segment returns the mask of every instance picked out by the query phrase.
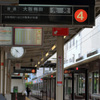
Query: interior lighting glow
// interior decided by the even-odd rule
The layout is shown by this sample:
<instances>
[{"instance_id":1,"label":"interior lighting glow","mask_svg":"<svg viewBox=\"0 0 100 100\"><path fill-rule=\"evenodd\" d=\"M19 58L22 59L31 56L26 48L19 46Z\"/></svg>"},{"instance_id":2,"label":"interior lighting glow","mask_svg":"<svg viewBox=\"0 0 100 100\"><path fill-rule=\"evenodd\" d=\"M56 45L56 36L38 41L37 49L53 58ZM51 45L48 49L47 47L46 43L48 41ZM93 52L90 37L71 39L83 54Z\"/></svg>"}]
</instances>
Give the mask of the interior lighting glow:
<instances>
[{"instance_id":1,"label":"interior lighting glow","mask_svg":"<svg viewBox=\"0 0 100 100\"><path fill-rule=\"evenodd\" d=\"M66 37L67 36L64 36L64 40Z\"/></svg>"},{"instance_id":2,"label":"interior lighting glow","mask_svg":"<svg viewBox=\"0 0 100 100\"><path fill-rule=\"evenodd\" d=\"M78 67L76 67L76 70L78 70Z\"/></svg>"},{"instance_id":3,"label":"interior lighting glow","mask_svg":"<svg viewBox=\"0 0 100 100\"><path fill-rule=\"evenodd\" d=\"M33 68L32 73L35 73L35 70Z\"/></svg>"},{"instance_id":4,"label":"interior lighting glow","mask_svg":"<svg viewBox=\"0 0 100 100\"><path fill-rule=\"evenodd\" d=\"M46 55L46 58L49 54L50 53L46 53L45 57Z\"/></svg>"},{"instance_id":5,"label":"interior lighting glow","mask_svg":"<svg viewBox=\"0 0 100 100\"><path fill-rule=\"evenodd\" d=\"M42 77L41 80L42 82Z\"/></svg>"},{"instance_id":6,"label":"interior lighting glow","mask_svg":"<svg viewBox=\"0 0 100 100\"><path fill-rule=\"evenodd\" d=\"M55 45L50 49L54 50L56 47L56 45Z\"/></svg>"},{"instance_id":7,"label":"interior lighting glow","mask_svg":"<svg viewBox=\"0 0 100 100\"><path fill-rule=\"evenodd\" d=\"M51 75L51 78L53 78L53 75Z\"/></svg>"},{"instance_id":8,"label":"interior lighting glow","mask_svg":"<svg viewBox=\"0 0 100 100\"><path fill-rule=\"evenodd\" d=\"M40 64L40 62L37 63Z\"/></svg>"},{"instance_id":9,"label":"interior lighting glow","mask_svg":"<svg viewBox=\"0 0 100 100\"><path fill-rule=\"evenodd\" d=\"M34 66L37 67L37 65Z\"/></svg>"},{"instance_id":10,"label":"interior lighting glow","mask_svg":"<svg viewBox=\"0 0 100 100\"><path fill-rule=\"evenodd\" d=\"M40 60L43 61L45 59L43 58Z\"/></svg>"}]
</instances>

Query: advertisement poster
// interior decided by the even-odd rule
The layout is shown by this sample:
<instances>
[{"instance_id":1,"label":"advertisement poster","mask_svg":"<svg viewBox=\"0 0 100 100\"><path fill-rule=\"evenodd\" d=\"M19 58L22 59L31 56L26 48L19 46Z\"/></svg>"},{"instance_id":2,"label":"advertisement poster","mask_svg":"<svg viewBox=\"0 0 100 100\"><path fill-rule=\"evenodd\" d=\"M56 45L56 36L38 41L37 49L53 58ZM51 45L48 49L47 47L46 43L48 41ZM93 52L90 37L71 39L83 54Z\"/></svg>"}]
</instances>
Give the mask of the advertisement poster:
<instances>
[{"instance_id":1,"label":"advertisement poster","mask_svg":"<svg viewBox=\"0 0 100 100\"><path fill-rule=\"evenodd\" d=\"M8 45L6 46L11 45L12 45L12 28L10 27L0 27L0 44L1 46L5 45L3 46Z\"/></svg>"}]
</instances>

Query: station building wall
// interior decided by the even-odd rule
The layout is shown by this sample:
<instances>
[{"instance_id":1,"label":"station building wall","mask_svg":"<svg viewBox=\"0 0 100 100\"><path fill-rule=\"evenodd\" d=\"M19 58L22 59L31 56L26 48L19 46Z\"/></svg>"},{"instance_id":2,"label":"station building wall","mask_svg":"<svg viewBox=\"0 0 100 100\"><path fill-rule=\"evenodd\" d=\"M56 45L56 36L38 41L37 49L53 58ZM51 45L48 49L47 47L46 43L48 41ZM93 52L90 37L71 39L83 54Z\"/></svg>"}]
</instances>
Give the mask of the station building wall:
<instances>
[{"instance_id":1,"label":"station building wall","mask_svg":"<svg viewBox=\"0 0 100 100\"><path fill-rule=\"evenodd\" d=\"M18 93L22 93L25 89L25 82L24 84L23 79L11 79L11 92L13 92L13 90L14 86L18 86Z\"/></svg>"}]
</instances>

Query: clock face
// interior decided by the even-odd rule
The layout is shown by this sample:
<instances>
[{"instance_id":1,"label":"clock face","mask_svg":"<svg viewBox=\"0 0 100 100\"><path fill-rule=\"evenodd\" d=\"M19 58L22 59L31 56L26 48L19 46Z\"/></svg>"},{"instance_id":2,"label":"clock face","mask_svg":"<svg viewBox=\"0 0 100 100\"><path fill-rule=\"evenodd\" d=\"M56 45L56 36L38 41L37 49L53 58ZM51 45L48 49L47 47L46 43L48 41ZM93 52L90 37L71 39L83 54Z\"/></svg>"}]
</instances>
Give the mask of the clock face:
<instances>
[{"instance_id":1,"label":"clock face","mask_svg":"<svg viewBox=\"0 0 100 100\"><path fill-rule=\"evenodd\" d=\"M22 47L12 47L11 50L11 55L16 58L19 58L23 56L24 52L24 48Z\"/></svg>"}]
</instances>

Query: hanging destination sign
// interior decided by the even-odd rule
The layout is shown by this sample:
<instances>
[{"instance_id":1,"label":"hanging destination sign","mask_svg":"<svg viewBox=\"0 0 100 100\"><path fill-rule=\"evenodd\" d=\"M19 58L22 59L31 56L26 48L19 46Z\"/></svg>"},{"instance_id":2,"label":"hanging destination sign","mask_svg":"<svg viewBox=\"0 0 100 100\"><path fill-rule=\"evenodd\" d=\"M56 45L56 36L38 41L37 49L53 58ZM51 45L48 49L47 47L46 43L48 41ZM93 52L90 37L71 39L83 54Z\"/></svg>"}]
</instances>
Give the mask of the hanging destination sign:
<instances>
[{"instance_id":1,"label":"hanging destination sign","mask_svg":"<svg viewBox=\"0 0 100 100\"><path fill-rule=\"evenodd\" d=\"M94 18L95 20L94 11L94 6L81 6L83 7L79 6L76 7L72 6L48 6L44 5L46 6L2 6L2 17L1 17L2 19L1 24L27 24L44 25L94 25ZM80 20L82 21L79 21Z\"/></svg>"}]
</instances>

